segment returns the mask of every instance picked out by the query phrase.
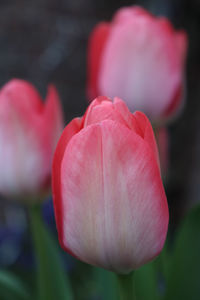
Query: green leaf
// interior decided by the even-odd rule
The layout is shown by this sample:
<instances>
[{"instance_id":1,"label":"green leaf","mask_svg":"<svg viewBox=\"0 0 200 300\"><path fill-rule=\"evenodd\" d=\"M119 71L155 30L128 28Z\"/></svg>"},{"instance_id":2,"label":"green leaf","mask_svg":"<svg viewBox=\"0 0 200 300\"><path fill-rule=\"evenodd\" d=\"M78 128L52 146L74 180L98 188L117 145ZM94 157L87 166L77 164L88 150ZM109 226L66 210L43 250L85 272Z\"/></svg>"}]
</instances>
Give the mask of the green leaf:
<instances>
[{"instance_id":1,"label":"green leaf","mask_svg":"<svg viewBox=\"0 0 200 300\"><path fill-rule=\"evenodd\" d=\"M200 205L190 212L181 225L176 235L175 243L173 253L172 253L170 265L168 269L167 280L166 295L165 300L175 300L179 299L184 300L195 300L199 299L200 295Z\"/></svg>"},{"instance_id":2,"label":"green leaf","mask_svg":"<svg viewBox=\"0 0 200 300\"><path fill-rule=\"evenodd\" d=\"M136 300L135 288L134 279L134 271L133 271L126 274L121 274L115 273L117 279L118 285L118 291L120 299L121 300Z\"/></svg>"},{"instance_id":3,"label":"green leaf","mask_svg":"<svg viewBox=\"0 0 200 300\"><path fill-rule=\"evenodd\" d=\"M40 214L40 206L34 206L30 208L31 224L34 245L35 247L35 253L37 261L37 270L38 288L38 292L39 300L72 300L73 298L71 287L67 276L64 272L60 259L59 250L55 241L48 230L43 221Z\"/></svg>"},{"instance_id":4,"label":"green leaf","mask_svg":"<svg viewBox=\"0 0 200 300\"><path fill-rule=\"evenodd\" d=\"M157 265L157 261L153 261L143 266L135 272L135 286L137 299L142 300L150 300L150 299L154 300L161 299L159 298L158 287L158 278Z\"/></svg>"},{"instance_id":5,"label":"green leaf","mask_svg":"<svg viewBox=\"0 0 200 300\"><path fill-rule=\"evenodd\" d=\"M94 276L96 280L98 287L98 292L100 295L100 299L105 300L117 300L118 298L118 287L116 278L114 273L103 269L101 268L93 268L94 272Z\"/></svg>"},{"instance_id":6,"label":"green leaf","mask_svg":"<svg viewBox=\"0 0 200 300\"><path fill-rule=\"evenodd\" d=\"M30 294L27 289L24 285L22 281L13 274L7 271L0 271L0 292L1 300L13 300L11 299L20 300L26 300L30 299Z\"/></svg>"}]
</instances>

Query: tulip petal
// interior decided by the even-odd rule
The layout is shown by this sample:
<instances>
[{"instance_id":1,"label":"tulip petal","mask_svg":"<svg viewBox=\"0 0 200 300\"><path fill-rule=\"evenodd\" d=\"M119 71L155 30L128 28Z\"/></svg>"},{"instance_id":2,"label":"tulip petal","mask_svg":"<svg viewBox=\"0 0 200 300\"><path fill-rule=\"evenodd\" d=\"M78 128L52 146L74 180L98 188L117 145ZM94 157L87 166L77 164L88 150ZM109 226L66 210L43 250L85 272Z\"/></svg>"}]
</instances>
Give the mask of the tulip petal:
<instances>
[{"instance_id":1,"label":"tulip petal","mask_svg":"<svg viewBox=\"0 0 200 300\"><path fill-rule=\"evenodd\" d=\"M120 99L116 97L115 98L113 102L112 101L112 100L106 97L102 96L100 96L95 99L91 104L86 112L84 119L84 127L85 127L92 124L100 122L104 120L110 120L117 121L131 129L133 129L134 128L133 123L133 116L128 109L125 103Z\"/></svg>"},{"instance_id":2,"label":"tulip petal","mask_svg":"<svg viewBox=\"0 0 200 300\"><path fill-rule=\"evenodd\" d=\"M140 133L141 131L142 133L141 137L146 141L151 149L156 160L158 164L159 168L160 168L159 154L153 130L151 124L148 119L143 112L138 112L138 111L133 114L136 125L134 126L136 127L137 125L140 129Z\"/></svg>"},{"instance_id":3,"label":"tulip petal","mask_svg":"<svg viewBox=\"0 0 200 300\"><path fill-rule=\"evenodd\" d=\"M185 99L184 98L183 86L184 85L180 84L175 91L173 98L171 102L164 112L160 119L158 122L161 120L165 120L165 118L168 118L169 115L171 120L174 116L174 115L178 115L182 110L184 106Z\"/></svg>"},{"instance_id":4,"label":"tulip petal","mask_svg":"<svg viewBox=\"0 0 200 300\"><path fill-rule=\"evenodd\" d=\"M15 110L15 105L11 106L6 111L2 112L1 107L0 110L0 155L2 159L0 161L0 190L2 194L13 196L25 195L29 193L37 194L38 190L42 185L44 178L44 172L46 175L46 170L44 170L44 161L42 154L40 135L35 130L30 120L28 123L27 115L23 116L21 111Z\"/></svg>"},{"instance_id":5,"label":"tulip petal","mask_svg":"<svg viewBox=\"0 0 200 300\"><path fill-rule=\"evenodd\" d=\"M45 103L44 114L43 121L44 119L44 125L48 123L48 131L51 135L50 139L51 145L50 149L55 149L56 144L61 133L63 129L64 125L62 110L60 102L59 96L56 89L53 85L49 85ZM49 126L53 126L50 130Z\"/></svg>"},{"instance_id":6,"label":"tulip petal","mask_svg":"<svg viewBox=\"0 0 200 300\"><path fill-rule=\"evenodd\" d=\"M99 96L98 90L97 79L99 70L99 66L101 62L101 58L110 29L109 27L109 23L103 22L101 22L95 29L92 34L89 41L88 56L88 68L90 71L88 75L88 96L90 100L92 100L97 96Z\"/></svg>"},{"instance_id":7,"label":"tulip petal","mask_svg":"<svg viewBox=\"0 0 200 300\"><path fill-rule=\"evenodd\" d=\"M41 112L43 108L43 104L40 96L36 89L29 83L23 80L18 79L14 79L5 84L4 86L1 90L0 92L1 106L2 108L2 102L5 102L5 106L7 104L8 107L12 106L19 108L25 113L34 112L32 111L40 113Z\"/></svg>"},{"instance_id":8,"label":"tulip petal","mask_svg":"<svg viewBox=\"0 0 200 300\"><path fill-rule=\"evenodd\" d=\"M63 146L58 146L56 156L54 160L54 174L53 178L54 196L54 203L56 211L56 217L60 241L63 247L85 262L119 272L125 273L140 266L154 257L161 251L166 235L168 223L168 211L166 199L157 164L146 142L138 135L126 127L116 122L108 120L91 125L83 129L72 137L67 146L64 153ZM64 137L61 137L60 145L65 144Z\"/></svg>"},{"instance_id":9,"label":"tulip petal","mask_svg":"<svg viewBox=\"0 0 200 300\"><path fill-rule=\"evenodd\" d=\"M174 95L171 102L168 106L164 112L163 117L167 117L170 116L171 118L175 116L173 115L178 115L182 110L184 106L185 102L185 91L184 78L182 78L182 80L177 88L174 92ZM175 42L177 50L178 55L179 54L177 58L179 59L180 69L182 69L182 74L184 74L185 60L186 60L187 46L188 41L187 40L187 36L185 32L183 31L178 31L178 32L174 34Z\"/></svg>"},{"instance_id":10,"label":"tulip petal","mask_svg":"<svg viewBox=\"0 0 200 300\"><path fill-rule=\"evenodd\" d=\"M143 8L139 6L135 5L134 6L126 7L124 7L118 10L115 15L113 19L113 22L119 22L117 23L125 22L129 22L129 20L133 18L138 16L141 17L153 19L156 19L152 14Z\"/></svg>"},{"instance_id":11,"label":"tulip petal","mask_svg":"<svg viewBox=\"0 0 200 300\"><path fill-rule=\"evenodd\" d=\"M62 223L63 213L62 209L61 190L61 171L60 173L62 161L65 150L66 147L69 141L72 137L75 134L81 129L82 119L80 118L75 118L67 125L62 134L61 137L58 142L55 152L53 161L52 174L52 189L54 204L55 214L58 232L59 232L60 242L62 246L63 242L63 232Z\"/></svg>"},{"instance_id":12,"label":"tulip petal","mask_svg":"<svg viewBox=\"0 0 200 300\"><path fill-rule=\"evenodd\" d=\"M183 31L181 30L175 33L175 38L177 49L179 53L180 63L183 67L184 66L187 52L188 39L186 33Z\"/></svg>"},{"instance_id":13,"label":"tulip petal","mask_svg":"<svg viewBox=\"0 0 200 300\"><path fill-rule=\"evenodd\" d=\"M132 114L129 110L127 106L124 101L117 97L115 97L114 100L114 106L117 111L121 116L124 120L129 128L132 129L136 130L137 133L138 127L135 126L134 122L134 118Z\"/></svg>"}]
</instances>

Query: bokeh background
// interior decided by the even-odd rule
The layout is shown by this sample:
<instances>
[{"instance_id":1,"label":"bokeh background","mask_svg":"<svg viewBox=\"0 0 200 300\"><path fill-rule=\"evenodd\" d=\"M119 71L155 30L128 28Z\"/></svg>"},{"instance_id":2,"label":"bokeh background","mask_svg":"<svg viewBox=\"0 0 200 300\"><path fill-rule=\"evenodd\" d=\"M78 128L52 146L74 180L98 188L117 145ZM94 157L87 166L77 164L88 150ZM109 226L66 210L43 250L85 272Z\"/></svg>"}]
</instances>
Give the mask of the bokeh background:
<instances>
[{"instance_id":1,"label":"bokeh background","mask_svg":"<svg viewBox=\"0 0 200 300\"><path fill-rule=\"evenodd\" d=\"M189 207L200 201L200 54L200 0L145 0L141 1L111 0L21 0L15 1L7 0L0 0L0 87L9 80L16 77L28 80L36 86L45 98L46 88L49 83L54 83L59 92L65 113L65 119L66 123L74 117L82 114L87 106L85 90L86 80L86 58L88 37L95 24L102 20L109 20L115 11L120 7L134 4L141 5L157 15L163 15L169 18L176 28L182 28L187 31L189 38L189 48L186 75L186 104L183 114L169 127L170 135L170 165L168 178L166 186L171 215L171 225L175 227ZM0 204L0 266L9 266L15 264L17 260L26 264L30 264L30 258L26 251L29 244L26 232L27 222L24 208L1 199ZM53 209L49 201L44 208L44 214L47 215L47 220L51 219L53 229ZM70 267L70 259L67 263Z\"/></svg>"}]
</instances>

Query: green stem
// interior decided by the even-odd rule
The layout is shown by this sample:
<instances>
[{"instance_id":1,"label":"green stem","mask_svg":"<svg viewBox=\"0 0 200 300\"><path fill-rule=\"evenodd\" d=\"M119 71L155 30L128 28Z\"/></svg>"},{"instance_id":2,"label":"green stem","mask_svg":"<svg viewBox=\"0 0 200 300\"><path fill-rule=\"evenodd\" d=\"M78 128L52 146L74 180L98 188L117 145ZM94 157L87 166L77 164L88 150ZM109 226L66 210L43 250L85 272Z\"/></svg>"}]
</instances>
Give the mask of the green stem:
<instances>
[{"instance_id":1,"label":"green stem","mask_svg":"<svg viewBox=\"0 0 200 300\"><path fill-rule=\"evenodd\" d=\"M37 265L37 270L38 292L38 296L39 300L68 300L73 298L71 288L66 274L65 274L60 260L59 251L53 237L45 225L42 218L41 213L41 209L40 205L34 205L29 208L30 216L30 223L35 254Z\"/></svg>"},{"instance_id":2,"label":"green stem","mask_svg":"<svg viewBox=\"0 0 200 300\"><path fill-rule=\"evenodd\" d=\"M30 218L30 224L31 230L34 249L37 266L36 265L37 269L37 276L36 274L37 279L38 295L39 299L42 299L43 294L42 290L43 290L42 284L47 287L48 282L44 282L45 278L45 273L46 266L45 268L46 263L45 254L45 248L43 244L43 242L41 238L43 236L44 226L41 216L40 206L38 205L32 205L29 210ZM39 230L40 232L37 231Z\"/></svg>"},{"instance_id":3,"label":"green stem","mask_svg":"<svg viewBox=\"0 0 200 300\"><path fill-rule=\"evenodd\" d=\"M120 274L116 274L118 282L119 290L120 300L136 300L134 285L133 278L133 272L129 273L131 274L124 275Z\"/></svg>"}]
</instances>

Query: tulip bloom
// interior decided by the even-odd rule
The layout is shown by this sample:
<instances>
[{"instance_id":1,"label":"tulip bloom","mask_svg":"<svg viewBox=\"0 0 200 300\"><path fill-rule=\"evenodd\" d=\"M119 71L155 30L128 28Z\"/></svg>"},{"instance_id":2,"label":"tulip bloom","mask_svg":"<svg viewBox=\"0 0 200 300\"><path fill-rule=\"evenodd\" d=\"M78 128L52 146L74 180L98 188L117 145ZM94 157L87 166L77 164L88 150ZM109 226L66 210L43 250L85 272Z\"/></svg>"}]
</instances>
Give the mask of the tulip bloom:
<instances>
[{"instance_id":1,"label":"tulip bloom","mask_svg":"<svg viewBox=\"0 0 200 300\"><path fill-rule=\"evenodd\" d=\"M184 84L183 80L184 76L184 69L187 46L187 37L185 31L175 31L169 21L165 18L161 17L157 18L150 14L142 8L135 6L120 9L115 15L111 23L102 22L95 27L92 33L89 41L88 58L88 97L91 100L100 95L107 95L112 98L116 96L120 97L124 100L131 111L138 110L143 111L153 122L159 122L171 117L179 111L183 105Z\"/></svg>"},{"instance_id":2,"label":"tulip bloom","mask_svg":"<svg viewBox=\"0 0 200 300\"><path fill-rule=\"evenodd\" d=\"M83 118L76 118L66 127L58 143L53 162L53 192L54 204L57 226L61 246L67 251L84 262L121 273L126 273L141 266L154 258L161 250L165 241L168 224L168 208L165 194L160 175L157 149L152 128L144 113L138 112L131 114L123 101L117 98L113 102L105 97L99 97L91 103Z\"/></svg>"},{"instance_id":3,"label":"tulip bloom","mask_svg":"<svg viewBox=\"0 0 200 300\"><path fill-rule=\"evenodd\" d=\"M44 104L39 95L32 85L25 81L15 79L7 83L0 91L0 193L6 196L15 198L18 197L31 197L35 198L50 188L51 164L53 154L58 139L61 133L63 126L63 118L58 95L54 86L49 86L46 101Z\"/></svg>"}]
</instances>

